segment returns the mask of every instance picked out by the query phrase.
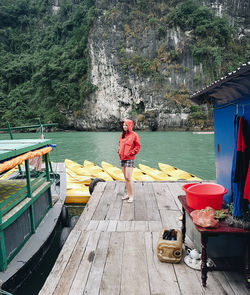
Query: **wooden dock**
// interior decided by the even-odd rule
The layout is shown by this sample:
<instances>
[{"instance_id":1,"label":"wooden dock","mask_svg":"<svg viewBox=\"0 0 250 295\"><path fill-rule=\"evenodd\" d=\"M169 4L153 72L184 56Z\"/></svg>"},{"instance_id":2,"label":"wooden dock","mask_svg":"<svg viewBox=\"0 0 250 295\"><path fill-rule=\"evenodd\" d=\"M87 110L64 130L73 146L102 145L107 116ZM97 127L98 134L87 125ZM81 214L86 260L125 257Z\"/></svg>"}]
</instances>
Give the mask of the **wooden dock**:
<instances>
[{"instance_id":1,"label":"wooden dock","mask_svg":"<svg viewBox=\"0 0 250 295\"><path fill-rule=\"evenodd\" d=\"M172 183L168 182L135 182L135 199L133 203L120 200L125 190L125 182L104 182L97 185L93 194L74 228L71 232L58 258L39 295L61 295L65 294L76 295L80 294L121 295L134 295L193 294L236 294L240 295L249 294L249 290L245 286L243 282L243 276L235 272L227 272L217 271L208 273L207 287L203 288L201 282L201 272L190 268L182 260L179 264L163 263L157 259L156 250L160 230L164 228L182 228L179 219L181 215L181 206L177 198L178 195L183 194L181 182Z\"/></svg>"}]
</instances>

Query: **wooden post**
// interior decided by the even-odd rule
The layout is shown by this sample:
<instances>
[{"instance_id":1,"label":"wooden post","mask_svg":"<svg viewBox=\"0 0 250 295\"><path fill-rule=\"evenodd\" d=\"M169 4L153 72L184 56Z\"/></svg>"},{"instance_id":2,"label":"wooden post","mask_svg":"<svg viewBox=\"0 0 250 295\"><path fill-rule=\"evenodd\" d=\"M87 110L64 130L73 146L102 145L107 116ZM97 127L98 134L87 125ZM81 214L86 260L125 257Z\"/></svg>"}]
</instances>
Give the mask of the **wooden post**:
<instances>
[{"instance_id":1,"label":"wooden post","mask_svg":"<svg viewBox=\"0 0 250 295\"><path fill-rule=\"evenodd\" d=\"M201 232L201 245L202 249L201 260L201 275L202 283L203 287L206 287L207 275L207 252L206 250L208 239L207 235Z\"/></svg>"},{"instance_id":2,"label":"wooden post","mask_svg":"<svg viewBox=\"0 0 250 295\"><path fill-rule=\"evenodd\" d=\"M184 207L182 207L182 214L183 212L182 221L182 240L183 244L185 243L186 229L186 213Z\"/></svg>"}]
</instances>

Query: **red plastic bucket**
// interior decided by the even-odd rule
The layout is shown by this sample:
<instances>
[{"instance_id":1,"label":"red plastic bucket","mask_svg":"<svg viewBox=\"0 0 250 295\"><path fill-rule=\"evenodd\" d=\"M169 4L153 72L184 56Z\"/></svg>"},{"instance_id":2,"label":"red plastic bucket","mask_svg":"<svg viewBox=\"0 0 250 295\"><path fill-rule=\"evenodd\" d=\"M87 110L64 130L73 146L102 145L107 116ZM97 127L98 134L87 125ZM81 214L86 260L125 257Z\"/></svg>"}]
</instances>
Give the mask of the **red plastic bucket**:
<instances>
[{"instance_id":1,"label":"red plastic bucket","mask_svg":"<svg viewBox=\"0 0 250 295\"><path fill-rule=\"evenodd\" d=\"M182 188L186 193L186 201L188 206L193 209L203 209L207 206L211 207L216 210L220 210L222 205L223 197L227 192L226 187L225 189L222 185L211 183L189 183L184 185L183 184Z\"/></svg>"}]
</instances>

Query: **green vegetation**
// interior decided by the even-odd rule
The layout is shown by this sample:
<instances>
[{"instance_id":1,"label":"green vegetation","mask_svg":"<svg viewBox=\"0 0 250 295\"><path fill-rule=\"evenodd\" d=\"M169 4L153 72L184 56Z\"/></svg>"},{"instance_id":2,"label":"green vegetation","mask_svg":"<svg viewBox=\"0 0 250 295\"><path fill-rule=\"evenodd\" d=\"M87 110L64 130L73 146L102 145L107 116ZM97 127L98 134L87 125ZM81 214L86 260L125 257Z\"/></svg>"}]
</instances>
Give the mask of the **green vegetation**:
<instances>
[{"instance_id":1,"label":"green vegetation","mask_svg":"<svg viewBox=\"0 0 250 295\"><path fill-rule=\"evenodd\" d=\"M40 117L43 122L53 121L57 122L62 126L66 126L67 122L64 113L77 110L83 106L86 98L95 89L88 77L89 70L88 43L88 35L94 16L94 0L82 0L73 5L71 0L60 0L60 10L53 14L51 5L51 1L45 0L0 0L0 87L0 110L1 126L5 126L7 120L13 125L19 125L25 123L34 122L34 118Z\"/></svg>"},{"instance_id":2,"label":"green vegetation","mask_svg":"<svg viewBox=\"0 0 250 295\"><path fill-rule=\"evenodd\" d=\"M13 125L33 123L35 118L40 117L43 122L55 121L59 123L60 127L68 127L67 116L72 114L75 118L83 118L86 111L85 105L90 95L96 89L89 79L90 65L88 46L88 38L96 13L102 18L106 30L110 25L115 25L119 31L123 30L122 39L118 51L120 66L127 75L136 75L142 78L149 77L154 83L155 91L162 91L168 85L173 72L188 72L182 62L184 54L191 50L195 63L202 64L207 78L206 84L211 82L231 71L250 59L250 44L236 39L235 29L230 26L226 18L217 17L211 8L202 6L191 0L180 1L178 5L172 0L138 0L134 1L120 0L114 5L108 0L95 1L91 0L59 0L60 9L53 12L50 0L0 0L0 126L4 128L7 120ZM176 85L176 91L169 87L164 93L165 98L173 101L178 105L190 106L188 101L189 91L184 85ZM176 45L166 39L169 28L175 26L180 27L185 38ZM147 42L140 42L148 36L154 38L155 44L150 50L155 52L148 52ZM198 71L193 81L196 88L205 82ZM193 121L202 119L199 111L191 111L191 116ZM108 42L111 35L108 30L102 32L101 38ZM132 112L138 112L133 105Z\"/></svg>"},{"instance_id":3,"label":"green vegetation","mask_svg":"<svg viewBox=\"0 0 250 295\"><path fill-rule=\"evenodd\" d=\"M218 17L211 8L200 5L192 0L186 0L182 2L177 6L174 2L170 2L162 1L158 3L151 1L140 0L130 14L130 22L132 21L131 18L137 16L134 20L140 16L143 20L145 25L155 29L158 34L158 37L164 39L167 29L172 26L179 26L184 31L191 32L192 39L189 44L196 64L202 63L208 82L212 82L225 74L236 68L243 63L250 59L250 44L245 41L236 40L235 28L231 27L228 21L225 17ZM178 52L174 49L166 49L162 54L168 55L172 62L178 62ZM125 62L127 67L129 63L134 72L135 64L135 59L127 56L126 60L122 58L122 63ZM125 26L125 37L137 37L138 33L131 28L126 30ZM151 74L153 70L149 71L144 67L136 73L143 74ZM167 58L160 61L167 63ZM134 60L133 61L128 62L129 58ZM149 59L147 63L152 63Z\"/></svg>"},{"instance_id":4,"label":"green vegetation","mask_svg":"<svg viewBox=\"0 0 250 295\"><path fill-rule=\"evenodd\" d=\"M132 69L133 72L140 76L144 74L149 74L151 71L151 67L150 69L151 64L149 60L144 56L140 55L140 56L134 54L130 55L126 54L126 52L124 48L123 47L120 51L120 61L122 65L123 70L127 71L128 69Z\"/></svg>"},{"instance_id":5,"label":"green vegetation","mask_svg":"<svg viewBox=\"0 0 250 295\"><path fill-rule=\"evenodd\" d=\"M118 2L116 6L115 6L110 10L106 12L105 17L106 21L108 21L115 18L120 16L120 6L121 6L119 2Z\"/></svg>"},{"instance_id":6,"label":"green vegetation","mask_svg":"<svg viewBox=\"0 0 250 295\"><path fill-rule=\"evenodd\" d=\"M210 83L236 68L241 64L250 59L250 44L246 40L240 41L236 38L236 28L231 27L228 20L224 17L218 17L210 7L202 6L192 0L185 0L178 5L173 1L160 1L156 2L151 0L138 0L129 13L128 20L129 25L124 24L124 44L126 44L126 40L133 38L139 41L143 30L148 30L152 29L156 31L159 39L164 41L167 30L171 27L176 26L180 27L183 32L187 32L189 38L185 43L180 42L179 47L171 48L166 42L160 43L161 45L158 49L158 56L154 58L154 61L136 52L136 48L132 54L126 54L125 51L120 56L120 61L123 67L126 71L130 70L140 76L144 75L153 77L155 72L160 71L160 68L165 68L163 75L168 76L171 69L180 70L184 70L179 65L181 61L181 57L184 46L190 47L194 60L197 65L201 63L205 72L206 79L205 83ZM136 22L139 18L144 23L144 27L140 29L140 23ZM195 84L199 84L197 78ZM157 67L152 66L153 62ZM127 1L119 1L121 3Z\"/></svg>"},{"instance_id":7,"label":"green vegetation","mask_svg":"<svg viewBox=\"0 0 250 295\"><path fill-rule=\"evenodd\" d=\"M233 69L236 68L250 58L249 44L245 41L241 43L235 37L234 27L233 29L226 18L217 17L211 9L207 7L198 5L198 4L191 0L186 0L176 8L172 8L172 11L168 14L169 23L173 25L177 25L184 31L190 31L191 29L195 41L191 47L193 56L197 64L202 63L206 72L210 78L210 82L216 79L222 75L221 73L225 73L229 72Z\"/></svg>"},{"instance_id":8,"label":"green vegetation","mask_svg":"<svg viewBox=\"0 0 250 295\"><path fill-rule=\"evenodd\" d=\"M193 105L190 109L190 113L187 121L186 122L186 126L188 127L192 127L199 126L203 129L204 127L205 129L213 126L213 110L211 105L207 104L206 106Z\"/></svg>"},{"instance_id":9,"label":"green vegetation","mask_svg":"<svg viewBox=\"0 0 250 295\"><path fill-rule=\"evenodd\" d=\"M172 92L168 86L167 86L165 90L165 99L170 100L168 101L173 101L177 104L176 105L182 106L186 106L190 107L191 105L191 104L188 98L189 98L189 92L187 88L186 88L184 84L181 84L178 89L176 89L173 91Z\"/></svg>"},{"instance_id":10,"label":"green vegetation","mask_svg":"<svg viewBox=\"0 0 250 295\"><path fill-rule=\"evenodd\" d=\"M132 104L132 109L130 114L132 117L137 115L137 111L136 104L134 101Z\"/></svg>"}]
</instances>

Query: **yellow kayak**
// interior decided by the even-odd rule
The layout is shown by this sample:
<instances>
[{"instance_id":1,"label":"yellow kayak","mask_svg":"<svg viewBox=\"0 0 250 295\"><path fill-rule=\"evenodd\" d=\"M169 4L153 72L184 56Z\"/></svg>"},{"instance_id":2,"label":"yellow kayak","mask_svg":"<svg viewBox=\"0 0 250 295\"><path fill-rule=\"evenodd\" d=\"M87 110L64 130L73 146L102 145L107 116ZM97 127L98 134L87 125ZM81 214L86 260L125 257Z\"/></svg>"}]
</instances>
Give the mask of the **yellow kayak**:
<instances>
[{"instance_id":1,"label":"yellow kayak","mask_svg":"<svg viewBox=\"0 0 250 295\"><path fill-rule=\"evenodd\" d=\"M132 176L135 180L140 181L154 181L156 180L149 175L145 174L142 170L135 167L133 170L133 172Z\"/></svg>"},{"instance_id":2,"label":"yellow kayak","mask_svg":"<svg viewBox=\"0 0 250 295\"><path fill-rule=\"evenodd\" d=\"M109 163L102 161L101 165L103 168L113 179L121 181L124 181L124 177L121 169ZM143 181L154 181L155 179L151 177L151 176L144 173L141 169L135 168L133 169L132 180Z\"/></svg>"},{"instance_id":3,"label":"yellow kayak","mask_svg":"<svg viewBox=\"0 0 250 295\"><path fill-rule=\"evenodd\" d=\"M155 180L160 181L175 181L178 179L167 174L157 169L153 168L150 167L145 165L139 164L139 168L145 173L150 176Z\"/></svg>"},{"instance_id":4,"label":"yellow kayak","mask_svg":"<svg viewBox=\"0 0 250 295\"><path fill-rule=\"evenodd\" d=\"M71 160L67 159L65 159L66 175L67 179L66 194L65 203L87 203L90 197L89 186L88 186L91 182L91 176L88 170L81 165Z\"/></svg>"},{"instance_id":5,"label":"yellow kayak","mask_svg":"<svg viewBox=\"0 0 250 295\"><path fill-rule=\"evenodd\" d=\"M77 175L84 176L88 176L90 177L91 175L89 171L84 167L76 162L66 159L65 158L65 162L66 172L67 170L68 169L73 172L77 174Z\"/></svg>"},{"instance_id":6,"label":"yellow kayak","mask_svg":"<svg viewBox=\"0 0 250 295\"><path fill-rule=\"evenodd\" d=\"M87 203L90 197L89 186L87 186L83 184L79 184L67 182L67 187L66 194L65 203Z\"/></svg>"},{"instance_id":7,"label":"yellow kayak","mask_svg":"<svg viewBox=\"0 0 250 295\"><path fill-rule=\"evenodd\" d=\"M79 163L78 165L78 163L68 159L65 159L64 161L66 170L68 168L69 168L80 165Z\"/></svg>"},{"instance_id":8,"label":"yellow kayak","mask_svg":"<svg viewBox=\"0 0 250 295\"><path fill-rule=\"evenodd\" d=\"M115 166L107 162L103 161L102 160L101 165L103 169L108 168L110 168L115 167Z\"/></svg>"},{"instance_id":9,"label":"yellow kayak","mask_svg":"<svg viewBox=\"0 0 250 295\"><path fill-rule=\"evenodd\" d=\"M202 179L197 177L196 176L185 171L177 168L173 166L162 163L158 163L158 165L161 171L179 179L179 180L184 179L182 180L195 181L202 181Z\"/></svg>"},{"instance_id":10,"label":"yellow kayak","mask_svg":"<svg viewBox=\"0 0 250 295\"><path fill-rule=\"evenodd\" d=\"M113 178L99 166L89 161L85 160L84 163L84 168L86 168L92 176L96 178L100 178L106 181L113 181Z\"/></svg>"},{"instance_id":11,"label":"yellow kayak","mask_svg":"<svg viewBox=\"0 0 250 295\"><path fill-rule=\"evenodd\" d=\"M102 160L101 165L105 172L107 172L114 180L123 181L125 180L121 169L116 167L111 164L108 163L104 161L103 162Z\"/></svg>"},{"instance_id":12,"label":"yellow kayak","mask_svg":"<svg viewBox=\"0 0 250 295\"><path fill-rule=\"evenodd\" d=\"M67 184L68 182L73 183L86 184L90 184L91 180L92 180L90 176L81 176L68 169L67 168L66 174L67 180Z\"/></svg>"},{"instance_id":13,"label":"yellow kayak","mask_svg":"<svg viewBox=\"0 0 250 295\"><path fill-rule=\"evenodd\" d=\"M69 169L74 172L80 176L91 176L91 175L88 169L85 168L80 166L74 166Z\"/></svg>"},{"instance_id":14,"label":"yellow kayak","mask_svg":"<svg viewBox=\"0 0 250 295\"><path fill-rule=\"evenodd\" d=\"M84 163L84 167L91 167L96 165L92 162L87 160L86 160L85 159L83 165Z\"/></svg>"},{"instance_id":15,"label":"yellow kayak","mask_svg":"<svg viewBox=\"0 0 250 295\"><path fill-rule=\"evenodd\" d=\"M93 169L93 171L92 175L99 178L102 178L107 181L115 179L118 180L124 180L123 175L121 169L116 167L108 162L102 161L102 168L96 165L92 162L85 160L84 163L84 167L88 168L89 169ZM141 170L137 168L134 168L133 171L132 178L133 180L142 181L154 181L154 179L150 176L146 174ZM103 171L103 169L105 169L109 170L111 176L107 175L112 178L110 179L106 179L102 177L101 176L100 172L97 170L96 174L94 171L96 168L97 167ZM119 176L117 176L117 173L119 173ZM112 174L116 174L114 175L112 177Z\"/></svg>"}]
</instances>

